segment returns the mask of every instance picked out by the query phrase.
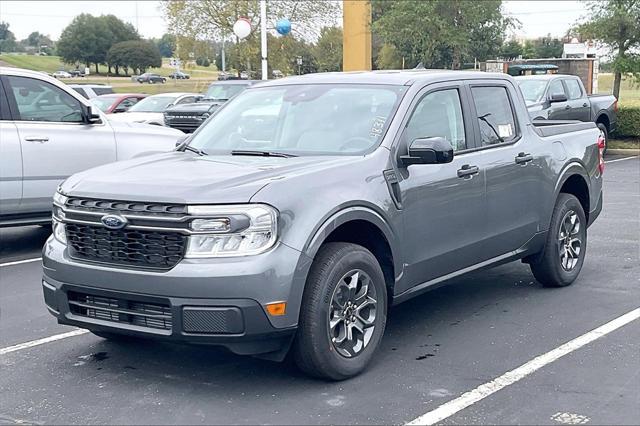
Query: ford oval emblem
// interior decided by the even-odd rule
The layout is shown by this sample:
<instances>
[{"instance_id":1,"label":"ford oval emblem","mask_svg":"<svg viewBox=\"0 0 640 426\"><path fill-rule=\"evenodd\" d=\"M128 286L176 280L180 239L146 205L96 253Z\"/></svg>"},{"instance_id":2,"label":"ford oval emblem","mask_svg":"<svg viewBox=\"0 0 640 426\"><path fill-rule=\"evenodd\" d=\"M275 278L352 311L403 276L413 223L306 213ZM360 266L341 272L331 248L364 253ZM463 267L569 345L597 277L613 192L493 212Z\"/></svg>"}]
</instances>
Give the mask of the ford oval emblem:
<instances>
[{"instance_id":1,"label":"ford oval emblem","mask_svg":"<svg viewBox=\"0 0 640 426\"><path fill-rule=\"evenodd\" d=\"M124 228L127 224L127 219L121 216L117 215L106 215L101 218L101 223L107 228L111 229L116 230Z\"/></svg>"}]
</instances>

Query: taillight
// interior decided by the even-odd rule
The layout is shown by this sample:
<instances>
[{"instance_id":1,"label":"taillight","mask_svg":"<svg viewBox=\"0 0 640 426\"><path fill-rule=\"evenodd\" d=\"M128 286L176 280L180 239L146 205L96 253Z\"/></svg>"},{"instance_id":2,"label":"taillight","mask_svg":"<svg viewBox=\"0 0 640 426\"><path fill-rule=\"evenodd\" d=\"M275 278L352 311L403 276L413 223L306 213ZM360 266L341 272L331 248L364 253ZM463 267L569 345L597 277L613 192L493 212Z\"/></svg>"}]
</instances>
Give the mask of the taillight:
<instances>
[{"instance_id":1,"label":"taillight","mask_svg":"<svg viewBox=\"0 0 640 426\"><path fill-rule=\"evenodd\" d=\"M618 102L617 98L614 102L613 108L614 112L618 113Z\"/></svg>"},{"instance_id":2,"label":"taillight","mask_svg":"<svg viewBox=\"0 0 640 426\"><path fill-rule=\"evenodd\" d=\"M603 174L605 166L604 158L604 154L605 146L606 143L604 135L600 134L600 135L597 142L598 146L599 162L598 168L601 175Z\"/></svg>"}]
</instances>

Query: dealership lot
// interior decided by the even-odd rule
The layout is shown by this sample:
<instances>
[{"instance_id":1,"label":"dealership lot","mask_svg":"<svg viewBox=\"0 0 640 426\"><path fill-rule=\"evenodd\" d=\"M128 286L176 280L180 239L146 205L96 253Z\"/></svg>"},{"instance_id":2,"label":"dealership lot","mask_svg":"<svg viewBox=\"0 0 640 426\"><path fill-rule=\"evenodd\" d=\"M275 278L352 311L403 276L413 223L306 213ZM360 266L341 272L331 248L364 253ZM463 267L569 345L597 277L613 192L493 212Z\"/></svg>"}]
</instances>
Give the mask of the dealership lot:
<instances>
[{"instance_id":1,"label":"dealership lot","mask_svg":"<svg viewBox=\"0 0 640 426\"><path fill-rule=\"evenodd\" d=\"M605 172L605 203L602 215L590 229L588 255L580 277L573 286L562 289L543 289L533 278L527 265L515 263L456 279L452 284L407 302L401 309L393 309L379 355L365 374L345 382L333 383L311 380L289 365L235 356L213 348L138 341L113 343L86 333L22 349L1 350L75 330L57 325L44 306L40 287L41 265L37 258L48 232L39 227L0 229L0 370L0 423L213 423L360 424L409 422L523 364L640 306L640 160L610 157ZM571 422L634 424L640 416L640 320L635 319L469 406L464 406L441 421L447 424L493 423L556 424Z\"/></svg>"}]
</instances>

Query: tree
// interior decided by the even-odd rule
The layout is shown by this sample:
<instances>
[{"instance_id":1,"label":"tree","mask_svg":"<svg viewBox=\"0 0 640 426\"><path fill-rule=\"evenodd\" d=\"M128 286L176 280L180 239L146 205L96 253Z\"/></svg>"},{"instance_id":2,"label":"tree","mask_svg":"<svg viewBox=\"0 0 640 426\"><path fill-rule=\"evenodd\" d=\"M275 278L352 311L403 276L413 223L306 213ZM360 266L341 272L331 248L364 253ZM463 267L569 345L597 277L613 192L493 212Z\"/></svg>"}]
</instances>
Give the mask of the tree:
<instances>
[{"instance_id":1,"label":"tree","mask_svg":"<svg viewBox=\"0 0 640 426\"><path fill-rule=\"evenodd\" d=\"M14 51L16 47L15 36L12 31L9 30L9 23L2 21L4 22L0 22L0 52L4 51L6 52L10 52Z\"/></svg>"},{"instance_id":2,"label":"tree","mask_svg":"<svg viewBox=\"0 0 640 426\"><path fill-rule=\"evenodd\" d=\"M378 18L373 22L373 30L380 35L385 43L393 45L397 50L400 56L406 58L407 66L413 67L422 61L427 68L447 68L460 69L464 62L472 62L476 59L483 60L496 55L502 44L506 30L514 25L515 21L501 14L501 0L476 1L460 0L405 1L389 2L382 0L374 0L373 16Z\"/></svg>"},{"instance_id":3,"label":"tree","mask_svg":"<svg viewBox=\"0 0 640 426\"><path fill-rule=\"evenodd\" d=\"M89 14L82 14L75 17L73 21L63 30L57 45L58 53L66 63L82 62L88 65L94 64L98 74L98 64L106 64L107 51L115 44L129 40L139 40L140 36L131 24L125 23L113 15L106 15L95 17Z\"/></svg>"},{"instance_id":4,"label":"tree","mask_svg":"<svg viewBox=\"0 0 640 426\"><path fill-rule=\"evenodd\" d=\"M170 26L176 29L178 34L187 37L222 40L235 39L235 44L229 43L227 58L228 63L239 71L246 70L259 69L259 65L255 67L255 59L260 51L260 39L259 35L260 21L260 0L195 0L191 1L163 1L164 13ZM292 35L305 39L311 39L319 36L316 29L335 23L339 10L336 2L321 0L296 1L292 0L270 0L268 4L267 14L268 28L273 32L277 20L285 16L293 22ZM245 40L238 40L233 34L233 26L239 17L248 18L254 30ZM182 51L182 46L178 42L178 48Z\"/></svg>"},{"instance_id":5,"label":"tree","mask_svg":"<svg viewBox=\"0 0 640 426\"><path fill-rule=\"evenodd\" d=\"M499 54L499 56L508 61L516 59L523 54L523 47L518 41L514 40L510 40L501 47Z\"/></svg>"},{"instance_id":6,"label":"tree","mask_svg":"<svg viewBox=\"0 0 640 426\"><path fill-rule=\"evenodd\" d=\"M341 28L337 27L326 27L321 29L321 33L320 37L312 50L317 66L317 72L342 71L343 53L343 32Z\"/></svg>"},{"instance_id":7,"label":"tree","mask_svg":"<svg viewBox=\"0 0 640 426\"><path fill-rule=\"evenodd\" d=\"M619 98L621 79L623 73L632 73L639 82L640 78L640 0L610 0L606 1L593 1L589 3L590 19L575 28L582 38L597 40L603 47L607 48L614 59L612 65L614 73L613 95Z\"/></svg>"},{"instance_id":8,"label":"tree","mask_svg":"<svg viewBox=\"0 0 640 426\"><path fill-rule=\"evenodd\" d=\"M537 57L536 48L536 43L532 40L526 40L523 47L522 51L522 55L523 59L530 59L535 58Z\"/></svg>"},{"instance_id":9,"label":"tree","mask_svg":"<svg viewBox=\"0 0 640 426\"><path fill-rule=\"evenodd\" d=\"M167 58L173 57L174 53L176 49L176 38L174 34L165 33L156 43L162 57L169 57Z\"/></svg>"},{"instance_id":10,"label":"tree","mask_svg":"<svg viewBox=\"0 0 640 426\"><path fill-rule=\"evenodd\" d=\"M563 50L563 44L562 40L556 38L552 38L550 34L546 36L539 39L536 44L535 54L537 58L558 58L562 56Z\"/></svg>"},{"instance_id":11,"label":"tree","mask_svg":"<svg viewBox=\"0 0 640 426\"><path fill-rule=\"evenodd\" d=\"M390 44L383 44L378 53L376 60L376 65L377 69L401 69L403 65L402 57L394 45Z\"/></svg>"},{"instance_id":12,"label":"tree","mask_svg":"<svg viewBox=\"0 0 640 426\"><path fill-rule=\"evenodd\" d=\"M139 73L143 73L148 67L160 67L162 63L162 59L159 51L157 47L153 42L141 40L131 40L114 44L109 50L107 56L107 61L114 66L124 68L126 73L131 68Z\"/></svg>"}]
</instances>

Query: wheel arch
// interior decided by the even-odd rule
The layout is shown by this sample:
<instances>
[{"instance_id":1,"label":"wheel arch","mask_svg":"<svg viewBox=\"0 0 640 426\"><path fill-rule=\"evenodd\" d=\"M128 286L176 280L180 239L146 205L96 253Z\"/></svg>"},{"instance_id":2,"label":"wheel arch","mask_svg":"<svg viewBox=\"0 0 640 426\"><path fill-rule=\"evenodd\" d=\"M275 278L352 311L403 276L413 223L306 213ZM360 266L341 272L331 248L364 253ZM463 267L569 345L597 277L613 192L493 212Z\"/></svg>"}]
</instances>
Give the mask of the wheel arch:
<instances>
[{"instance_id":1,"label":"wheel arch","mask_svg":"<svg viewBox=\"0 0 640 426\"><path fill-rule=\"evenodd\" d=\"M377 212L365 206L347 207L335 213L328 218L320 225L304 247L303 251L309 258L314 258L322 245L329 242L348 242L360 245L371 251L378 261L383 271L387 288L389 304L391 301L397 273L402 270L397 245L397 238L388 222Z\"/></svg>"},{"instance_id":2,"label":"wheel arch","mask_svg":"<svg viewBox=\"0 0 640 426\"><path fill-rule=\"evenodd\" d=\"M556 186L554 201L554 205L560 193L566 193L576 196L581 203L588 223L591 209L591 199L589 186L588 182L590 181L586 169L579 162L572 162L564 169Z\"/></svg>"}]
</instances>

